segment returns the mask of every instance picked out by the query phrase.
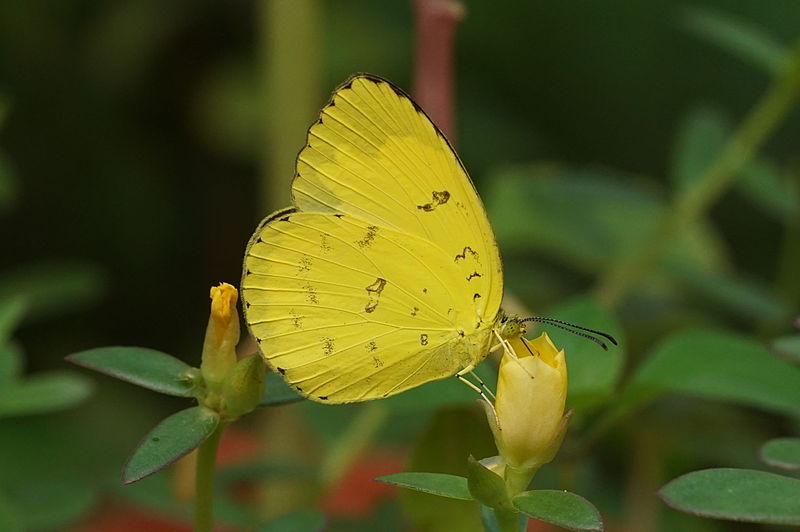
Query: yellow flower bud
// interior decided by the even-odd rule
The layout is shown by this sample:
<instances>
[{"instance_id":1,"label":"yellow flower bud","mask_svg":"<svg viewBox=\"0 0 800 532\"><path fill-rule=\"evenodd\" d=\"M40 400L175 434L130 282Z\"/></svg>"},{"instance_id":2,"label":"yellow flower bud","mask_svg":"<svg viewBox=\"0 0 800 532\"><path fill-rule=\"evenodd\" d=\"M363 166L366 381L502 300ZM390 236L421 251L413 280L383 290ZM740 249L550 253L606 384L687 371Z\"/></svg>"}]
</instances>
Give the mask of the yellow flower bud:
<instances>
[{"instance_id":1,"label":"yellow flower bud","mask_svg":"<svg viewBox=\"0 0 800 532\"><path fill-rule=\"evenodd\" d=\"M567 372L564 351L556 348L546 333L526 344L520 335L508 339L515 354L505 353L500 364L495 405L496 416L487 404L486 410L500 455L509 468L533 474L538 467L552 460L561 444L569 417L564 415L567 387Z\"/></svg>"},{"instance_id":2,"label":"yellow flower bud","mask_svg":"<svg viewBox=\"0 0 800 532\"><path fill-rule=\"evenodd\" d=\"M222 283L218 286L212 287L210 293L211 301L211 313L208 324L202 354L201 372L207 387L211 389L218 389L228 372L236 365L237 359L235 349L238 342L240 333L239 318L236 308L238 292L231 284Z\"/></svg>"}]
</instances>

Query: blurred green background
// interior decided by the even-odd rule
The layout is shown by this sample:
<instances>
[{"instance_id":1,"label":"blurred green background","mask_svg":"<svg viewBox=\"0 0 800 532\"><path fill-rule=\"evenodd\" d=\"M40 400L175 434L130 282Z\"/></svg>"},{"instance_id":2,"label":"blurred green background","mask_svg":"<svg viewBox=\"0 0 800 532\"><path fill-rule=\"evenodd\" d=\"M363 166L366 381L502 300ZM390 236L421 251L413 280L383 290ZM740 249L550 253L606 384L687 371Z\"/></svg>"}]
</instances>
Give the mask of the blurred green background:
<instances>
[{"instance_id":1,"label":"blurred green background","mask_svg":"<svg viewBox=\"0 0 800 532\"><path fill-rule=\"evenodd\" d=\"M271 168L290 168L306 128L334 88L355 71L373 72L410 91L414 29L411 3L344 0L294 3L121 0L106 2L63 0L59 2L2 2L0 17L0 299L19 295L25 309L9 336L25 358L25 373L65 370L63 355L101 345L143 345L197 364L208 310L208 287L222 280L238 284L245 244L270 207L289 204L288 175L272 175ZM767 89L772 79L747 52L738 54L714 42L715 27L745 26L788 48L799 35L800 13L794 0L760 2L706 1L681 4L669 1L487 2L468 0L454 49L458 150L488 208L506 264L507 289L538 314L588 292L613 260L642 240L674 194L713 158L729 133ZM800 301L796 251L799 113L790 112L740 178L669 250L658 271L649 272L615 308L626 343L610 381L628 375L666 335L688 326L712 325L763 342L789 332ZM682 517L648 495L677 474L709 466L755 466L758 441L798 430L797 418L756 404L739 407L680 396L665 400L602 436L589 468L558 474L576 478L572 488L596 502L612 530L672 530L675 522L701 530L750 530L754 528ZM32 529L53 529L97 518L98 509L131 497L114 488L122 462L145 431L182 404L93 375L95 390L88 401L69 411L32 416L10 415L0 421L0 517L7 499L27 509L67 498L62 513L25 525ZM359 407L320 410L312 405L288 414L268 414L248 426L264 440L314 440L310 446L324 449L342 419ZM376 447L387 446L405 460L413 443L429 437L437 447L435 415L463 427L465 415L481 433L469 453L493 453L476 409L384 420ZM365 526L384 518L387 530L412 528L396 501L374 506L356 518ZM297 99L275 96L282 87L297 79ZM632 508L636 490L654 501ZM273 38L288 28L297 30L297 40ZM274 182L284 194L263 199ZM292 147L288 154L273 147L280 142ZM743 39L745 51L759 48Z\"/></svg>"}]
</instances>

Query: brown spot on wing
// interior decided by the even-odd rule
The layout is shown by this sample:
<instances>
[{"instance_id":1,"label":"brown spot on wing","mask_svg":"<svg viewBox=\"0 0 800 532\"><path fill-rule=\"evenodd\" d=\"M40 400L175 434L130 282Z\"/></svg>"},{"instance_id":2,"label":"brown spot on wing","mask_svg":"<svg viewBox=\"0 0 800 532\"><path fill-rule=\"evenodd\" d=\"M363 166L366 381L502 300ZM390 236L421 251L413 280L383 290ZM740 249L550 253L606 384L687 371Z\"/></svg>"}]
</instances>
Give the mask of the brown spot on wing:
<instances>
[{"instance_id":1,"label":"brown spot on wing","mask_svg":"<svg viewBox=\"0 0 800 532\"><path fill-rule=\"evenodd\" d=\"M309 303L314 304L319 304L319 300L316 293L316 288L312 285L310 283L306 283L302 288L306 291L306 298Z\"/></svg>"},{"instance_id":2,"label":"brown spot on wing","mask_svg":"<svg viewBox=\"0 0 800 532\"><path fill-rule=\"evenodd\" d=\"M432 191L432 201L428 203L421 205L417 205L418 209L426 212L430 212L436 209L438 206L446 204L450 200L450 195L449 191L446 190L442 191Z\"/></svg>"},{"instance_id":3,"label":"brown spot on wing","mask_svg":"<svg viewBox=\"0 0 800 532\"><path fill-rule=\"evenodd\" d=\"M302 273L310 271L313 264L312 260L309 256L305 255L301 257L300 262L298 268L298 273Z\"/></svg>"},{"instance_id":4,"label":"brown spot on wing","mask_svg":"<svg viewBox=\"0 0 800 532\"><path fill-rule=\"evenodd\" d=\"M427 345L428 345L428 335L424 333L420 334L420 345L424 346Z\"/></svg>"},{"instance_id":5,"label":"brown spot on wing","mask_svg":"<svg viewBox=\"0 0 800 532\"><path fill-rule=\"evenodd\" d=\"M359 247L363 249L367 247L372 243L376 236L378 231L378 227L373 225L367 226L367 231L365 235L362 240L355 241Z\"/></svg>"},{"instance_id":6,"label":"brown spot on wing","mask_svg":"<svg viewBox=\"0 0 800 532\"><path fill-rule=\"evenodd\" d=\"M382 278L378 277L374 282L365 288L368 294L369 300L365 306L365 312L370 313L374 311L379 302L380 295L386 285L386 280Z\"/></svg>"},{"instance_id":7,"label":"brown spot on wing","mask_svg":"<svg viewBox=\"0 0 800 532\"><path fill-rule=\"evenodd\" d=\"M465 245L462 252L454 257L454 262L458 263L461 259L462 260L466 259L469 254L473 259L477 261L479 257L477 252L470 247Z\"/></svg>"},{"instance_id":8,"label":"brown spot on wing","mask_svg":"<svg viewBox=\"0 0 800 532\"><path fill-rule=\"evenodd\" d=\"M327 356L333 354L335 347L334 339L329 337L321 337L323 354Z\"/></svg>"}]
</instances>

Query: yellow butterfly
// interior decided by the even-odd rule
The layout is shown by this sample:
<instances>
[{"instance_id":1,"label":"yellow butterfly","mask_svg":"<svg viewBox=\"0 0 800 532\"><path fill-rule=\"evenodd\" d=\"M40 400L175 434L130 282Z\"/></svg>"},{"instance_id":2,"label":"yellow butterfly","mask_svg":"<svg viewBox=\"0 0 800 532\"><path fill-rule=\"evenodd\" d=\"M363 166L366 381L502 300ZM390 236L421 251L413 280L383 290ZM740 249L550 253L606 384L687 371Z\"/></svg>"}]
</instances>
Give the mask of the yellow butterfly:
<instances>
[{"instance_id":1,"label":"yellow butterfly","mask_svg":"<svg viewBox=\"0 0 800 532\"><path fill-rule=\"evenodd\" d=\"M298 154L292 190L294 205L264 219L247 245L241 289L248 325L270 366L303 395L322 402L343 403L386 397L434 380L471 371L503 338L525 332L520 319L507 316L500 308L503 291L502 265L493 232L477 192L451 145L419 106L392 83L371 74L356 74L338 88L308 131L306 145Z\"/></svg>"}]
</instances>

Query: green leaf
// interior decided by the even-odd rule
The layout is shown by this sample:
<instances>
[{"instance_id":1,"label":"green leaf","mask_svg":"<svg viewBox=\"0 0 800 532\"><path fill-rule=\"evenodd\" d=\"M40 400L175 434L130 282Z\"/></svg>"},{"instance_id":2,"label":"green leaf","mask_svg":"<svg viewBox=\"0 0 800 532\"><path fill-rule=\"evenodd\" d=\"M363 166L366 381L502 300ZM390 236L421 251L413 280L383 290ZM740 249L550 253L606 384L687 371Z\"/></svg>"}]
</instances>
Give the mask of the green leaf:
<instances>
[{"instance_id":1,"label":"green leaf","mask_svg":"<svg viewBox=\"0 0 800 532\"><path fill-rule=\"evenodd\" d=\"M196 448L212 434L219 424L219 414L200 406L180 411L165 419L150 432L142 441L129 459L124 468L122 480L124 484L129 484L137 481L162 469Z\"/></svg>"},{"instance_id":2,"label":"green leaf","mask_svg":"<svg viewBox=\"0 0 800 532\"><path fill-rule=\"evenodd\" d=\"M670 176L674 186L679 190L684 190L694 185L722 150L729 135L731 127L729 122L725 115L717 109L708 107L698 107L691 110L683 120L676 136L672 167Z\"/></svg>"},{"instance_id":3,"label":"green leaf","mask_svg":"<svg viewBox=\"0 0 800 532\"><path fill-rule=\"evenodd\" d=\"M568 392L568 408L585 408L598 403L611 396L618 382L625 360L625 342L619 322L610 314L587 297L573 300L547 312L547 316L608 333L615 337L619 344L615 346L606 340L609 348L607 352L593 342L555 327L537 324L537 332L527 334L532 337L545 330L559 349L564 349L569 369Z\"/></svg>"},{"instance_id":4,"label":"green leaf","mask_svg":"<svg viewBox=\"0 0 800 532\"><path fill-rule=\"evenodd\" d=\"M10 272L6 270L0 278L0 293L7 297L24 297L29 305L29 309L25 320L41 319L82 308L98 300L104 293L106 286L106 276L95 264L71 261L61 261L27 265Z\"/></svg>"},{"instance_id":5,"label":"green leaf","mask_svg":"<svg viewBox=\"0 0 800 532\"><path fill-rule=\"evenodd\" d=\"M4 293L4 297L0 301L0 344L5 344L10 340L12 333L22 320L27 310L27 304L26 299L20 296L6 297Z\"/></svg>"},{"instance_id":6,"label":"green leaf","mask_svg":"<svg viewBox=\"0 0 800 532\"><path fill-rule=\"evenodd\" d=\"M459 476L439 473L409 472L404 472L378 477L373 480L421 492L455 499L468 500L472 500L473 498L468 488L467 479Z\"/></svg>"},{"instance_id":7,"label":"green leaf","mask_svg":"<svg viewBox=\"0 0 800 532\"><path fill-rule=\"evenodd\" d=\"M781 360L770 355L760 343L731 333L708 330L694 330L676 333L660 343L639 367L625 390L622 403L631 404L645 400L661 393L683 393L700 397L738 403L788 415L800 416L800 371Z\"/></svg>"},{"instance_id":8,"label":"green leaf","mask_svg":"<svg viewBox=\"0 0 800 532\"><path fill-rule=\"evenodd\" d=\"M723 468L706 470L689 473L669 482L658 493L664 502L676 510L705 517L750 522L786 525L800 525L800 480L760 471L752 470Z\"/></svg>"},{"instance_id":9,"label":"green leaf","mask_svg":"<svg viewBox=\"0 0 800 532\"><path fill-rule=\"evenodd\" d=\"M790 315L791 307L787 302L778 298L766 283L761 283L748 279L721 273L704 271L696 268L688 268L677 264L672 266L672 272L687 293L687 297L701 305L710 303L719 305L741 317L750 320L769 320L780 321Z\"/></svg>"},{"instance_id":10,"label":"green leaf","mask_svg":"<svg viewBox=\"0 0 800 532\"><path fill-rule=\"evenodd\" d=\"M23 354L22 350L17 343L12 341L4 344L0 344L0 389L17 380L21 374L23 365Z\"/></svg>"},{"instance_id":11,"label":"green leaf","mask_svg":"<svg viewBox=\"0 0 800 532\"><path fill-rule=\"evenodd\" d=\"M540 164L515 167L492 174L486 195L486 205L494 226L498 242L505 255L543 253L561 261L567 268L588 273L594 273L608 266L613 257L629 252L650 236L665 211L664 200L652 190L641 185L641 178L620 172L595 169L583 169ZM677 239L666 255L664 261L675 260L709 269L721 268L724 256L717 235L707 224L699 223L694 225Z\"/></svg>"},{"instance_id":12,"label":"green leaf","mask_svg":"<svg viewBox=\"0 0 800 532\"><path fill-rule=\"evenodd\" d=\"M258 528L258 532L321 532L325 524L325 520L323 514L316 510L300 510L280 517Z\"/></svg>"},{"instance_id":13,"label":"green leaf","mask_svg":"<svg viewBox=\"0 0 800 532\"><path fill-rule=\"evenodd\" d=\"M773 340L770 345L771 348L775 353L784 358L795 363L800 363L800 334L791 335L782 337Z\"/></svg>"},{"instance_id":14,"label":"green leaf","mask_svg":"<svg viewBox=\"0 0 800 532\"><path fill-rule=\"evenodd\" d=\"M501 477L478 462L471 454L468 458L468 489L473 498L484 505L494 509L506 510L510 510L511 506L505 486L505 482Z\"/></svg>"},{"instance_id":15,"label":"green leaf","mask_svg":"<svg viewBox=\"0 0 800 532\"><path fill-rule=\"evenodd\" d=\"M288 385L284 379L278 374L268 370L266 375L266 379L263 393L258 406L277 406L291 403L303 400L305 398Z\"/></svg>"},{"instance_id":16,"label":"green leaf","mask_svg":"<svg viewBox=\"0 0 800 532\"><path fill-rule=\"evenodd\" d=\"M194 389L190 376L192 369L188 364L170 355L155 350L138 347L103 347L73 354L66 357L67 361L164 394L182 397L192 397Z\"/></svg>"},{"instance_id":17,"label":"green leaf","mask_svg":"<svg viewBox=\"0 0 800 532\"><path fill-rule=\"evenodd\" d=\"M82 376L66 372L50 372L38 374L0 389L0 417L4 417L37 414L61 410L71 407L87 398L91 391L91 382Z\"/></svg>"},{"instance_id":18,"label":"green leaf","mask_svg":"<svg viewBox=\"0 0 800 532\"><path fill-rule=\"evenodd\" d=\"M600 531L604 529L601 517L597 509L587 500L575 494L566 491L550 490L536 490L524 492L516 496L512 501L515 507L520 511L533 518L553 524L570 530L591 531Z\"/></svg>"},{"instance_id":19,"label":"green leaf","mask_svg":"<svg viewBox=\"0 0 800 532\"><path fill-rule=\"evenodd\" d=\"M703 8L694 7L685 9L682 19L682 25L689 31L724 50L732 55L761 69L770 74L780 74L785 68L789 60L787 51L784 47L769 36L763 29L743 20L722 12Z\"/></svg>"},{"instance_id":20,"label":"green leaf","mask_svg":"<svg viewBox=\"0 0 800 532\"><path fill-rule=\"evenodd\" d=\"M765 213L782 220L793 213L797 208L796 196L793 192L787 179L774 164L762 159L755 158L743 166L736 184L739 190L744 196Z\"/></svg>"},{"instance_id":21,"label":"green leaf","mask_svg":"<svg viewBox=\"0 0 800 532\"><path fill-rule=\"evenodd\" d=\"M800 438L777 438L769 441L763 445L760 451L760 457L767 464L778 468L795 471L800 470Z\"/></svg>"}]
</instances>

